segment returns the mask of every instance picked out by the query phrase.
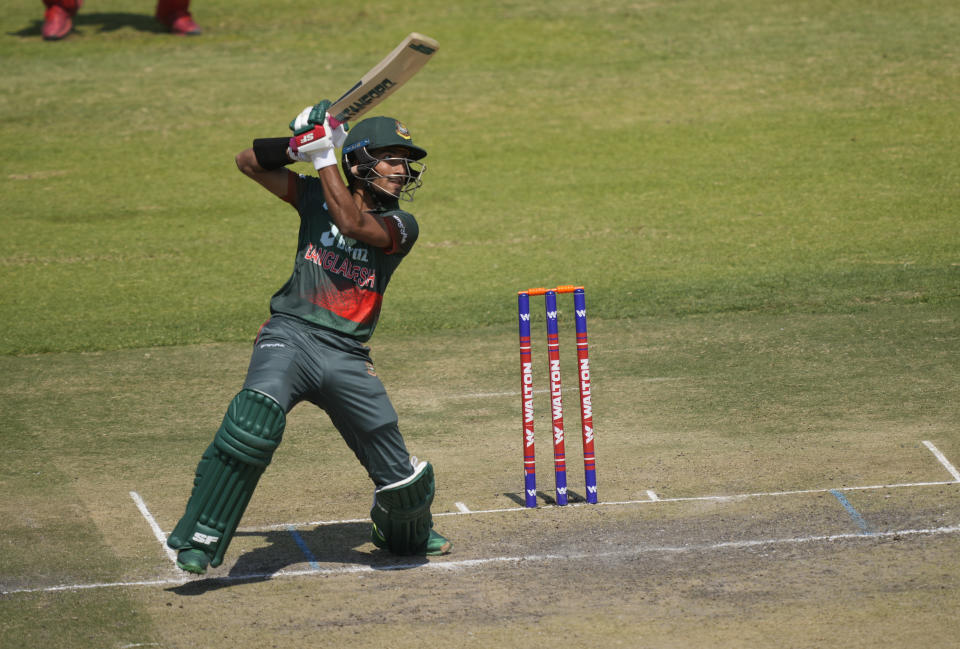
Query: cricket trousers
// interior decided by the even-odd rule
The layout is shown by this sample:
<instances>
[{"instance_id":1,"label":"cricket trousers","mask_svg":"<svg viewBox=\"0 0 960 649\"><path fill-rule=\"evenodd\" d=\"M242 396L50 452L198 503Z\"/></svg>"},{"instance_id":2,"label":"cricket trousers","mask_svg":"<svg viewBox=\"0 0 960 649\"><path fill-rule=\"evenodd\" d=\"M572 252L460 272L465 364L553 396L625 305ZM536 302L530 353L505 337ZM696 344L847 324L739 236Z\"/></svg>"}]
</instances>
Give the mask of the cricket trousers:
<instances>
[{"instance_id":1,"label":"cricket trousers","mask_svg":"<svg viewBox=\"0 0 960 649\"><path fill-rule=\"evenodd\" d=\"M381 381L377 376L367 347L353 339L309 324L291 316L275 315L261 328L256 340L243 388L263 393L275 399L286 413L303 400L312 403L326 412L334 426L361 463L376 486L381 487L408 478L413 471L405 444L398 427L398 417Z\"/></svg>"}]
</instances>

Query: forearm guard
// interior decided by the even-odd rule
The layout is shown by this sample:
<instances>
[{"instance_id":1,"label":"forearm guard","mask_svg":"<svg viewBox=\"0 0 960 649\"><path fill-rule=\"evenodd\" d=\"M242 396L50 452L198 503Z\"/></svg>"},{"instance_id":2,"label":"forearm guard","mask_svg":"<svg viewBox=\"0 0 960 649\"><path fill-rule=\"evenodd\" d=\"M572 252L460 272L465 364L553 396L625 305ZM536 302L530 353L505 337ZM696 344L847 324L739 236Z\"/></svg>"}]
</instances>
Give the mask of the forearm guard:
<instances>
[{"instance_id":1,"label":"forearm guard","mask_svg":"<svg viewBox=\"0 0 960 649\"><path fill-rule=\"evenodd\" d=\"M253 150L258 163L263 169L268 171L278 169L290 164L293 162L287 154L289 142L289 138L281 137L275 138L261 138L253 140Z\"/></svg>"}]
</instances>

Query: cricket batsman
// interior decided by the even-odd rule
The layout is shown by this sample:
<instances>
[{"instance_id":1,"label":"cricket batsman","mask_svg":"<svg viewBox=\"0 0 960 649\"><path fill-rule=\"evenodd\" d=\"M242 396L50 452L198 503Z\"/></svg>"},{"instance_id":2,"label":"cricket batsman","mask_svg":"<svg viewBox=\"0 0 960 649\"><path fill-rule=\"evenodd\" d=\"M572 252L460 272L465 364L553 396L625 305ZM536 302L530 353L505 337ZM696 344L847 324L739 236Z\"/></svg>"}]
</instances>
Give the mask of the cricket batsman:
<instances>
[{"instance_id":1,"label":"cricket batsman","mask_svg":"<svg viewBox=\"0 0 960 649\"><path fill-rule=\"evenodd\" d=\"M363 120L348 131L346 124L332 125L327 110L331 104L326 100L305 109L289 124L294 137L257 139L235 158L240 171L296 210L299 216L298 244L292 275L270 300L271 317L258 332L244 385L230 403L220 427L199 462L186 511L166 542L177 552L177 567L197 575L220 563L258 481L280 443L287 413L298 403L305 400L324 410L375 484L371 540L378 547L399 555L439 555L449 553L453 544L433 529L431 510L435 487L433 465L411 458L398 427L398 418L364 344L373 334L389 279L416 242L419 231L414 215L399 208L399 200L410 201L422 182L427 152L416 145L409 130L396 118L376 117ZM285 168L294 161L310 162L318 172L316 177L300 175ZM336 150L342 147L340 162L346 181L340 175Z\"/></svg>"}]
</instances>

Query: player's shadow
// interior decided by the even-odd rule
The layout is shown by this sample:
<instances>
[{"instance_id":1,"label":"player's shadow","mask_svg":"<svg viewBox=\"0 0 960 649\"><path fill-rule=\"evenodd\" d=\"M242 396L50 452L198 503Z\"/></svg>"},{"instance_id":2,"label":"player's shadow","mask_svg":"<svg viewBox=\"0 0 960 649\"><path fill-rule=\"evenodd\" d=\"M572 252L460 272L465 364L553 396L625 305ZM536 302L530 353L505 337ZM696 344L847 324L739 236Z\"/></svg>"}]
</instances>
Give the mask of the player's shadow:
<instances>
[{"instance_id":1,"label":"player's shadow","mask_svg":"<svg viewBox=\"0 0 960 649\"><path fill-rule=\"evenodd\" d=\"M167 590L180 595L193 596L236 585L268 581L287 568L300 573L334 571L351 566L362 566L374 570L399 570L415 568L428 562L424 556L398 557L386 551L376 550L369 552L356 549L370 542L370 523L340 523L318 526L309 530L254 532L237 532L234 543L244 537L260 537L265 541L252 550L241 555L230 569L228 575L197 579Z\"/></svg>"},{"instance_id":2,"label":"player's shadow","mask_svg":"<svg viewBox=\"0 0 960 649\"><path fill-rule=\"evenodd\" d=\"M140 31L154 33L169 33L168 29L154 18L152 14L139 14L120 12L87 13L82 10L74 18L75 35L82 35L90 28L96 33L104 33L113 32L125 28L130 28ZM20 37L41 37L43 21L41 16L31 25L15 32L9 32L8 35ZM42 11L42 6L38 5Z\"/></svg>"},{"instance_id":3,"label":"player's shadow","mask_svg":"<svg viewBox=\"0 0 960 649\"><path fill-rule=\"evenodd\" d=\"M537 497L538 501L546 505L556 506L557 502L554 496L544 491L537 491ZM586 497L572 490L568 489L568 504L587 503ZM505 493L504 495L518 505L525 505L525 498L523 492L519 493Z\"/></svg>"}]
</instances>

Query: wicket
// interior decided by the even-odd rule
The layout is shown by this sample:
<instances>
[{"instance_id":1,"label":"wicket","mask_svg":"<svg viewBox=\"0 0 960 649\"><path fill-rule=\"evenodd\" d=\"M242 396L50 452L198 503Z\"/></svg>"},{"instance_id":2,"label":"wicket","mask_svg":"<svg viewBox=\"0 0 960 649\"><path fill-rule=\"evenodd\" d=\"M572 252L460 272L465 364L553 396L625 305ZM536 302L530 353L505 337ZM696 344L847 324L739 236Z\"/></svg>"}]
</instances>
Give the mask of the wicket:
<instances>
[{"instance_id":1,"label":"wicket","mask_svg":"<svg viewBox=\"0 0 960 649\"><path fill-rule=\"evenodd\" d=\"M564 506L568 503L561 378L560 374L559 331L557 316L557 294L573 293L575 316L582 435L587 503L598 503L595 463L594 440L586 316L585 289L581 286L559 286L553 289L535 288L518 291L518 308L521 373L521 412L523 435L523 450L525 507L537 507L534 429L532 350L530 316L530 296L544 295L546 312L548 367L553 431L554 465L557 506Z\"/></svg>"}]
</instances>

